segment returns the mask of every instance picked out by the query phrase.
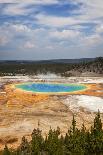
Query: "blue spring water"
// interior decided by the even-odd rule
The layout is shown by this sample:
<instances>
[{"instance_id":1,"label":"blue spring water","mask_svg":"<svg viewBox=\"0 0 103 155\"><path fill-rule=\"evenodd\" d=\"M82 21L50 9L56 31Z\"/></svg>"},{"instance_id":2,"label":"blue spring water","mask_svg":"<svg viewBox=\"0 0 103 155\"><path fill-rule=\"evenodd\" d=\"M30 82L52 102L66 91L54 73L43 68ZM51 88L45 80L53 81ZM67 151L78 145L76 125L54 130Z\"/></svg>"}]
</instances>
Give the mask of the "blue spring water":
<instances>
[{"instance_id":1,"label":"blue spring water","mask_svg":"<svg viewBox=\"0 0 103 155\"><path fill-rule=\"evenodd\" d=\"M77 85L79 84L60 84L46 83L27 83L23 84L19 84L14 87L27 91L42 93L57 93L68 92L72 92L81 90L86 89L86 86L81 84Z\"/></svg>"}]
</instances>

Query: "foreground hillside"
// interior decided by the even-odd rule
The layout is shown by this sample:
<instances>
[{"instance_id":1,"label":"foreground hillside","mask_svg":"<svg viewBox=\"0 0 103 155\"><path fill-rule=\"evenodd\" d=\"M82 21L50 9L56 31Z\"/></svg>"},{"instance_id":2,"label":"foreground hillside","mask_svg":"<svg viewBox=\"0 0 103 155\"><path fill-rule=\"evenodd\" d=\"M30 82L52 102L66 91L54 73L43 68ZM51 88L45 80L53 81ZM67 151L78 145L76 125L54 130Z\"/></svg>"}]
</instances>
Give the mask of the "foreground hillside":
<instances>
[{"instance_id":1,"label":"foreground hillside","mask_svg":"<svg viewBox=\"0 0 103 155\"><path fill-rule=\"evenodd\" d=\"M85 129L84 123L81 128L82 129L78 129L76 126L76 121L73 115L72 125L70 129L68 131L65 136L62 136L60 133L60 129L58 126L56 130L53 130L50 128L48 135L46 135L45 139L42 135L42 131L38 128L33 130L32 134L31 135L31 140L29 143L28 140L24 137L22 138L21 145L15 151L11 150L9 150L6 144L3 153L3 155L102 155L103 153L103 132L101 120L99 110L95 117L93 126L91 126L91 130L89 131Z\"/></svg>"},{"instance_id":2,"label":"foreground hillside","mask_svg":"<svg viewBox=\"0 0 103 155\"><path fill-rule=\"evenodd\" d=\"M84 62L77 64L73 66L72 65L72 69L64 73L66 74L63 75L68 76L98 76L103 75L103 58L102 57L100 58L96 58L95 60L88 62Z\"/></svg>"}]
</instances>

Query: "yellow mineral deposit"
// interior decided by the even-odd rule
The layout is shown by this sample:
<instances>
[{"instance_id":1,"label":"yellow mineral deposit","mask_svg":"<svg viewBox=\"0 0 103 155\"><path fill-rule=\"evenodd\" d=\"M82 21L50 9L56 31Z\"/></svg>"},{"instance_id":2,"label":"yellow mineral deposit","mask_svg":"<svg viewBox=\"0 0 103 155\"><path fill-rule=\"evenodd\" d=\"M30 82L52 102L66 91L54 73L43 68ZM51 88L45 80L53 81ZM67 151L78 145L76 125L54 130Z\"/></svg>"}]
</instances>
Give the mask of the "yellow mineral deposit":
<instances>
[{"instance_id":1,"label":"yellow mineral deposit","mask_svg":"<svg viewBox=\"0 0 103 155\"><path fill-rule=\"evenodd\" d=\"M34 105L39 102L42 101L47 100L50 94L49 93L47 94L37 94L30 92L28 92L15 88L15 84L10 84L5 86L5 90L7 94L7 107L21 107L30 105ZM87 89L81 91L71 92L63 94L64 95L70 94L71 95L86 95L97 96L101 96L99 97L103 96L103 91L96 91L98 90L102 90L102 88L100 84L85 84L87 88ZM61 95L60 93L59 95Z\"/></svg>"},{"instance_id":2,"label":"yellow mineral deposit","mask_svg":"<svg viewBox=\"0 0 103 155\"><path fill-rule=\"evenodd\" d=\"M85 84L88 88L82 91L78 91L71 93L62 94L63 98L55 94L55 97L54 95L46 94L36 94L31 92L27 92L19 89L17 89L13 86L17 83L12 83L14 84L9 84L5 85L4 92L6 93L0 94L0 105L1 103L0 112L1 117L0 132L1 141L0 144L0 149L3 149L4 145L4 138L6 140L5 141L9 141L8 146L11 147L16 148L20 143L22 136L27 136L25 137L30 138L30 135L33 129L38 127L38 120L40 120L40 127L43 132L44 136L47 133L50 128L51 125L53 127L51 128L55 128L59 125L60 126L62 135L66 133L71 124L72 116L73 112L71 108L66 104L71 103L73 104L77 102L76 98L74 97L77 95L86 95L92 96L103 97L103 91L102 84ZM84 121L86 127L89 128L95 115L93 112L87 110L86 111L84 107L79 107L79 111L78 113L78 108L76 108L76 114L77 126L80 127ZM13 141L12 138L17 139L15 142L9 143L11 141ZM67 100L68 97L68 102Z\"/></svg>"},{"instance_id":3,"label":"yellow mineral deposit","mask_svg":"<svg viewBox=\"0 0 103 155\"><path fill-rule=\"evenodd\" d=\"M7 97L8 99L7 106L16 106L17 104L18 108L20 105L20 107L25 105L25 106L27 105L31 105L35 104L40 101L42 100L42 101L47 99L48 97L48 95L41 95L43 94L40 95L31 93L27 93L22 91L17 90L13 91L11 90L7 92Z\"/></svg>"}]
</instances>

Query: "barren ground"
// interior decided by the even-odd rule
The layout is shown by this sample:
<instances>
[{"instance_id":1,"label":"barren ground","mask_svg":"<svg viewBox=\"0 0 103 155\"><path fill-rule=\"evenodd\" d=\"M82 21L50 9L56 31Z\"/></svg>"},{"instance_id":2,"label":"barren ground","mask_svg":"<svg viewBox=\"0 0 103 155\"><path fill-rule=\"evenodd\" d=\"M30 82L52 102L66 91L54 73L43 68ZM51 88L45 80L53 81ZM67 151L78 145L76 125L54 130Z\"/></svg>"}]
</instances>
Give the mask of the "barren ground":
<instances>
[{"instance_id":1,"label":"barren ground","mask_svg":"<svg viewBox=\"0 0 103 155\"><path fill-rule=\"evenodd\" d=\"M38 127L38 123L39 124L39 128L43 131L43 135L45 136L50 128L50 127L55 128L58 126L61 128L61 134L65 134L68 129L71 125L71 122L73 114L74 113L76 117L77 125L80 128L83 122L88 129L90 129L89 128L93 122L92 122L96 112L99 108L101 111L101 117L103 121L103 119L103 86L103 78L101 77L94 78L92 77L79 77L77 78L73 77L64 79L56 78L51 80L54 81L76 83L86 83L99 84L101 89L93 90L97 92L93 94L93 93L86 95L82 94L68 95L56 96L58 95L47 96L44 98L32 99L33 97L28 99L24 95L24 99L21 95L19 99L17 95L11 93L10 91L6 90L4 86L8 84L9 83L14 83L18 81L20 82L27 81L37 81L38 79L39 78L34 79L33 77L1 77L0 80L0 86L1 84L0 91L0 149L3 149L5 143L7 143L9 147L16 148L20 143L22 136L26 136L29 140L33 129ZM51 81L50 77L49 79L42 78L38 80L47 81L45 80ZM97 93L98 94L98 92L100 92L100 96L96 94Z\"/></svg>"}]
</instances>

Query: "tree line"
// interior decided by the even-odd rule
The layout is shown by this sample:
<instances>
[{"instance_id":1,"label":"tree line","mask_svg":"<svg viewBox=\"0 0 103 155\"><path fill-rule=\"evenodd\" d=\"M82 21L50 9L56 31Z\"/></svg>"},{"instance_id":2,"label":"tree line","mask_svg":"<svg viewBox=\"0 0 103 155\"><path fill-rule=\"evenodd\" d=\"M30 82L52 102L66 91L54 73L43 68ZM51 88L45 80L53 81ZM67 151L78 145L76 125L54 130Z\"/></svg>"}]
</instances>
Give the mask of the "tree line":
<instances>
[{"instance_id":1,"label":"tree line","mask_svg":"<svg viewBox=\"0 0 103 155\"><path fill-rule=\"evenodd\" d=\"M55 130L51 128L50 129L48 135L44 138L42 135L42 131L38 128L33 130L32 134L31 135L31 140L29 143L28 140L24 137L23 136L20 146L15 150L9 150L6 144L2 154L5 155L103 155L103 133L102 124L100 116L100 114L99 110L94 119L94 122L90 129L91 130L87 130L84 124L82 125L81 129L78 129L76 125L76 121L74 115L73 117L72 124L65 136L62 136L59 127Z\"/></svg>"},{"instance_id":2,"label":"tree line","mask_svg":"<svg viewBox=\"0 0 103 155\"><path fill-rule=\"evenodd\" d=\"M5 76L10 75L14 76L18 74L27 75L31 75L38 74L42 73L45 74L49 72L57 74L60 74L64 76L69 76L65 74L67 71L79 71L80 73L85 72L87 71L96 73L101 74L103 74L103 57L98 57L100 58L97 58L93 61L88 62L84 61L79 63L65 63L65 60L64 63L59 63L53 62L49 63L48 61L48 63L44 62L40 63L32 62L25 63L11 62L13 63L8 62L4 63L0 63L0 76Z\"/></svg>"}]
</instances>

